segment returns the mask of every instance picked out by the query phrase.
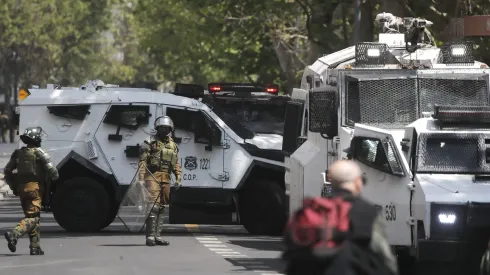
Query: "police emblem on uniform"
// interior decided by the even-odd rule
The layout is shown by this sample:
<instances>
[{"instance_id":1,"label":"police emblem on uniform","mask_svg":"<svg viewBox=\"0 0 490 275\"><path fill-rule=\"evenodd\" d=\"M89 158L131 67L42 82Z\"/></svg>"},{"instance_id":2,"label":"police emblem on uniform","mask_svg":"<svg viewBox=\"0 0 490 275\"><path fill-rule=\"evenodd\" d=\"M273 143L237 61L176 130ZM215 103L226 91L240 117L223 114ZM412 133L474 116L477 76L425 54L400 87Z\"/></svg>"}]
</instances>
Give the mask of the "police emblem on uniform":
<instances>
[{"instance_id":1,"label":"police emblem on uniform","mask_svg":"<svg viewBox=\"0 0 490 275\"><path fill-rule=\"evenodd\" d=\"M184 168L188 170L193 170L197 169L197 157L191 156L189 157L185 157L185 159Z\"/></svg>"}]
</instances>

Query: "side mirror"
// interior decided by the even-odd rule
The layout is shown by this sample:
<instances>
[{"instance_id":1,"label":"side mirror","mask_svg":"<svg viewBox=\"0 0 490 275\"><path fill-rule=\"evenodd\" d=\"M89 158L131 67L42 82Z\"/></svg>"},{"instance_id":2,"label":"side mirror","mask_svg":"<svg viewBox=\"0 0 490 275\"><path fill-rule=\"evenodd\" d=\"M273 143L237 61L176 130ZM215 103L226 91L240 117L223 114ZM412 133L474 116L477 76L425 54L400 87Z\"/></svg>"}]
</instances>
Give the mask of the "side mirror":
<instances>
[{"instance_id":1,"label":"side mirror","mask_svg":"<svg viewBox=\"0 0 490 275\"><path fill-rule=\"evenodd\" d=\"M298 139L301 135L301 128L302 124L304 107L304 103L301 102L287 101L286 106L283 140L282 146L282 150L286 153L290 155L301 145Z\"/></svg>"},{"instance_id":2,"label":"side mirror","mask_svg":"<svg viewBox=\"0 0 490 275\"><path fill-rule=\"evenodd\" d=\"M312 89L309 92L309 131L321 134L325 139L332 139L338 135L338 94L336 88L332 86L325 86Z\"/></svg>"},{"instance_id":3,"label":"side mirror","mask_svg":"<svg viewBox=\"0 0 490 275\"><path fill-rule=\"evenodd\" d=\"M356 137L353 137L348 148L344 149L343 152L347 154L346 159L351 160L355 159L356 155L356 154L359 150L361 146L361 139L355 136Z\"/></svg>"}]
</instances>

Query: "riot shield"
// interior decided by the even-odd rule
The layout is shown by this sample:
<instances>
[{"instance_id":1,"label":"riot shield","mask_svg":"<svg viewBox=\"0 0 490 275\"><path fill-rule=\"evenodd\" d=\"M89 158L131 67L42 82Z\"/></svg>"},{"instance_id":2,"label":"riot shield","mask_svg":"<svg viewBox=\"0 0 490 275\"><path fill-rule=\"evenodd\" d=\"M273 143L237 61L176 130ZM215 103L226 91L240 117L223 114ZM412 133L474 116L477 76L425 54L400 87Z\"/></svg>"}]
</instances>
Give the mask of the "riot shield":
<instances>
[{"instance_id":1,"label":"riot shield","mask_svg":"<svg viewBox=\"0 0 490 275\"><path fill-rule=\"evenodd\" d=\"M128 189L121 202L118 213L118 217L129 231L137 233L142 231L145 225L145 222L149 214L151 208L154 206L155 202L151 200L149 191L146 188L145 183L141 184L138 179L138 169ZM145 171L150 175L149 171Z\"/></svg>"}]
</instances>

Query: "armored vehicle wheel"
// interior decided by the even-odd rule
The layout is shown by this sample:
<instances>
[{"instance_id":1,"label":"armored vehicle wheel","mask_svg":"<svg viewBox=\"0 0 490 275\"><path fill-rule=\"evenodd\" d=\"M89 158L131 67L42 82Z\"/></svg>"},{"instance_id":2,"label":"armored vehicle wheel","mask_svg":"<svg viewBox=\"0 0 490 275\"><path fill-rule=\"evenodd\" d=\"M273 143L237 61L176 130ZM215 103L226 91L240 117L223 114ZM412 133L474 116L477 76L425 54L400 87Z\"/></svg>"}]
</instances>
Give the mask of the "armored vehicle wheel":
<instances>
[{"instance_id":1,"label":"armored vehicle wheel","mask_svg":"<svg viewBox=\"0 0 490 275\"><path fill-rule=\"evenodd\" d=\"M100 229L103 229L109 226L115 219L118 213L119 207L118 209L117 205L114 205L110 207L109 216L108 214L107 218L103 224L101 225Z\"/></svg>"},{"instance_id":2,"label":"armored vehicle wheel","mask_svg":"<svg viewBox=\"0 0 490 275\"><path fill-rule=\"evenodd\" d=\"M250 234L257 235L269 235L276 236L282 234L287 221L287 205L285 191L276 182L268 180L260 180L245 187L241 194L239 200L239 211L241 223Z\"/></svg>"},{"instance_id":3,"label":"armored vehicle wheel","mask_svg":"<svg viewBox=\"0 0 490 275\"><path fill-rule=\"evenodd\" d=\"M110 200L109 196L101 184L90 178L83 177L70 179L58 186L53 198L53 214L55 219L60 226L66 230L72 232L91 232L100 230L107 221L110 210Z\"/></svg>"}]
</instances>

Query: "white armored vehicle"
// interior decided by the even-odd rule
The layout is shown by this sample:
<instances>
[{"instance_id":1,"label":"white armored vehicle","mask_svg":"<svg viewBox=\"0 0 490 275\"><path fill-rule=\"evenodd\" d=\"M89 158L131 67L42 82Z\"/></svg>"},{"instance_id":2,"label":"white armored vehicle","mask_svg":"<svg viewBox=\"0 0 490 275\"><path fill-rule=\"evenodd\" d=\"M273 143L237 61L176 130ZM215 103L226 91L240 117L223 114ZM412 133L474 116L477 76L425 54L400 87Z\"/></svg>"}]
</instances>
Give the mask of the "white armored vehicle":
<instances>
[{"instance_id":1,"label":"white armored vehicle","mask_svg":"<svg viewBox=\"0 0 490 275\"><path fill-rule=\"evenodd\" d=\"M229 125L234 121L215 112L207 105L195 99L138 88L124 88L105 84L100 81L91 81L80 87L56 87L50 85L45 89L31 89L28 97L22 101L18 109L20 116L20 129L32 126L42 126L45 137L42 146L51 156L59 171L60 179L52 185L51 209L57 222L68 231L95 231L106 227L115 219L121 202L137 171L140 145L154 133L153 124L156 118L168 114L176 126L172 137L179 147L180 162L182 167L182 187L176 192L172 192L169 214L170 224L243 224L248 231L254 234L276 234L282 230L287 217L287 200L285 196L282 136L255 133L239 124ZM197 91L195 85L179 84L179 90L188 89L204 95L204 87ZM119 215L123 222L129 223L131 218Z\"/></svg>"},{"instance_id":2,"label":"white armored vehicle","mask_svg":"<svg viewBox=\"0 0 490 275\"><path fill-rule=\"evenodd\" d=\"M489 131L489 70L487 65L474 60L471 43L461 41L446 43L438 49L431 41L424 43L422 39L430 22L422 19L398 18L390 14L379 14L376 20L384 25L378 43L362 43L322 57L305 69L301 89L295 89L286 111L286 124L282 148L288 155L285 160L286 172L285 183L290 199L290 212L299 208L304 197L324 194L328 186L325 174L331 162L348 157L347 153L360 164L369 182L362 195L377 205L386 219L388 239L399 255L399 259L416 259L419 267L424 263L432 267L440 263L454 271L469 260L480 259L482 248L487 244L490 231L490 185L487 144ZM406 28L405 34L399 32L399 28ZM478 266L473 262L471 268Z\"/></svg>"}]
</instances>

